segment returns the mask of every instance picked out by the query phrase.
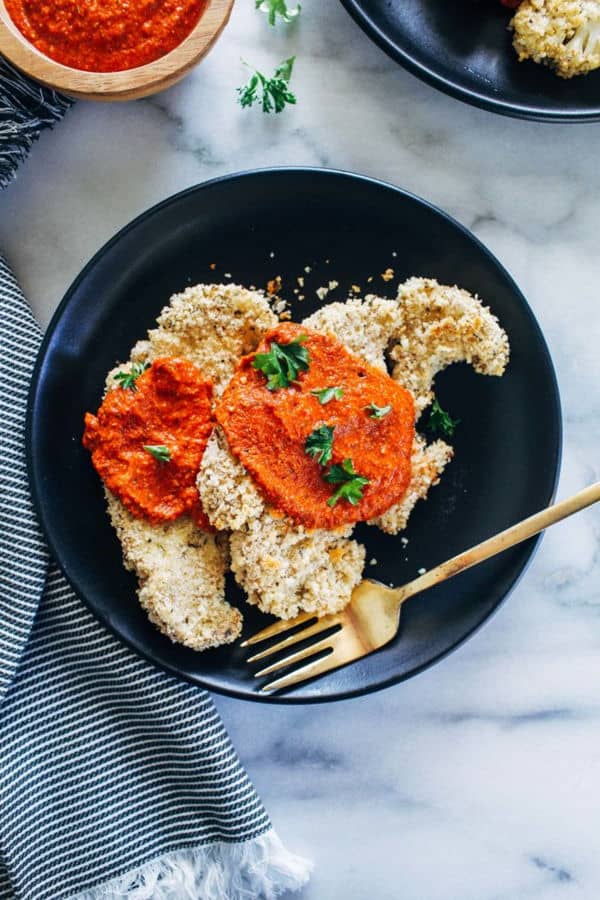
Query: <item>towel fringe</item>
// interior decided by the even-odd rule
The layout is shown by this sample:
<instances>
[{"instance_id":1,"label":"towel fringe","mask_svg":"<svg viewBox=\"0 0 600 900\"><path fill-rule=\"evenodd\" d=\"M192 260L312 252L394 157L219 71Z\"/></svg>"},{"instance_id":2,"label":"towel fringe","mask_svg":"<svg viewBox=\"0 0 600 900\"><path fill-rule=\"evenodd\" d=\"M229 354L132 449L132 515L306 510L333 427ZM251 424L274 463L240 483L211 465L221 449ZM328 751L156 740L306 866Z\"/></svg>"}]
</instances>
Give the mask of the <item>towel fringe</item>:
<instances>
[{"instance_id":1,"label":"towel fringe","mask_svg":"<svg viewBox=\"0 0 600 900\"><path fill-rule=\"evenodd\" d=\"M298 890L307 882L312 866L310 862L289 852L272 829L255 839L241 843L220 842L166 854L108 882L73 896L70 900L272 900L284 892Z\"/></svg>"}]
</instances>

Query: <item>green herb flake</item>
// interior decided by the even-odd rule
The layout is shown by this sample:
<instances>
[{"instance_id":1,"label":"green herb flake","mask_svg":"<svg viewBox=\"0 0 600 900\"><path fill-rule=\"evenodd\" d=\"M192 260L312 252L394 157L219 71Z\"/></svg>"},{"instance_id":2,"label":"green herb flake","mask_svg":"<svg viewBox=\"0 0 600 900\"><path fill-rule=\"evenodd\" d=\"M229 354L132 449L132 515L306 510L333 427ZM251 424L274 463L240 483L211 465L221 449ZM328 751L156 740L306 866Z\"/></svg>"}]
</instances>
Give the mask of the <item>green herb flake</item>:
<instances>
[{"instance_id":1,"label":"green herb flake","mask_svg":"<svg viewBox=\"0 0 600 900\"><path fill-rule=\"evenodd\" d=\"M146 363L133 363L129 372L125 371L120 371L113 376L115 380L119 382L120 388L136 391L136 381L143 373L145 371L150 368L150 363L144 362Z\"/></svg>"},{"instance_id":2,"label":"green herb flake","mask_svg":"<svg viewBox=\"0 0 600 900\"><path fill-rule=\"evenodd\" d=\"M171 461L171 454L168 448L164 445L143 445L143 449L152 455L159 463L167 463Z\"/></svg>"},{"instance_id":3,"label":"green herb flake","mask_svg":"<svg viewBox=\"0 0 600 900\"><path fill-rule=\"evenodd\" d=\"M365 408L370 411L370 418L376 419L380 419L388 415L392 410L392 404L381 407L376 404L372 402Z\"/></svg>"},{"instance_id":4,"label":"green herb flake","mask_svg":"<svg viewBox=\"0 0 600 900\"><path fill-rule=\"evenodd\" d=\"M340 499L344 499L355 507L363 497L363 488L369 483L369 479L356 473L351 459L347 457L341 465L333 465L329 471L324 476L325 481L332 484L340 484L337 489L327 502L329 506L334 507Z\"/></svg>"},{"instance_id":5,"label":"green herb flake","mask_svg":"<svg viewBox=\"0 0 600 900\"><path fill-rule=\"evenodd\" d=\"M321 405L325 405L334 399L336 400L340 400L344 393L344 389L342 387L335 386L324 388L311 390L311 394L317 397Z\"/></svg>"},{"instance_id":6,"label":"green herb flake","mask_svg":"<svg viewBox=\"0 0 600 900\"><path fill-rule=\"evenodd\" d=\"M267 78L264 74L257 70L253 70L248 81L244 86L237 88L239 104L244 108L252 106L256 103L260 103L264 113L279 113L288 105L296 104L296 96L290 91L288 82L291 78L295 57L291 57L279 65L271 78Z\"/></svg>"},{"instance_id":7,"label":"green herb flake","mask_svg":"<svg viewBox=\"0 0 600 900\"><path fill-rule=\"evenodd\" d=\"M282 21L288 24L298 17L301 11L301 7L298 3L294 9L289 9L286 0L255 0L255 8L264 12L268 15L268 19L269 25L274 26L278 16L281 17Z\"/></svg>"},{"instance_id":8,"label":"green herb flake","mask_svg":"<svg viewBox=\"0 0 600 900\"><path fill-rule=\"evenodd\" d=\"M456 426L460 423L460 419L454 419L445 411L442 408L435 397L431 406L427 426L429 430L436 433L440 433L446 437L452 437L454 433Z\"/></svg>"},{"instance_id":9,"label":"green herb flake","mask_svg":"<svg viewBox=\"0 0 600 900\"><path fill-rule=\"evenodd\" d=\"M317 428L306 438L305 445L305 452L310 456L317 461L319 465L324 466L331 460L333 442L334 426L321 425Z\"/></svg>"},{"instance_id":10,"label":"green herb flake","mask_svg":"<svg viewBox=\"0 0 600 900\"><path fill-rule=\"evenodd\" d=\"M271 342L269 352L256 354L252 362L252 367L262 372L267 378L267 389L273 391L290 387L298 378L300 371L307 371L310 363L310 357L308 349L303 344L307 337L303 335L297 339L285 344L280 344L276 342Z\"/></svg>"}]
</instances>

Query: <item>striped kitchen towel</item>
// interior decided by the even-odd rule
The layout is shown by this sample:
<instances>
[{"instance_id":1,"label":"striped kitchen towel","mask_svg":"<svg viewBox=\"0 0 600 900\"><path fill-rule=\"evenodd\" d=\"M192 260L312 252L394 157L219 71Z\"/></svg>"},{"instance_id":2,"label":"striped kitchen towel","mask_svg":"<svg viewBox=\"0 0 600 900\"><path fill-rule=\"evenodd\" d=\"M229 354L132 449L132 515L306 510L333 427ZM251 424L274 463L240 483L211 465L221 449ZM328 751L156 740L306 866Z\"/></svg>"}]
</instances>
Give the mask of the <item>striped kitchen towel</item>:
<instances>
[{"instance_id":1,"label":"striped kitchen towel","mask_svg":"<svg viewBox=\"0 0 600 900\"><path fill-rule=\"evenodd\" d=\"M125 647L102 627L74 594L49 557L33 511L26 475L24 429L28 388L41 335L19 287L0 256L0 617L0 900L97 900L193 900L259 900L297 889L308 879L309 864L284 849L230 742L208 693L159 671ZM15 165L41 128L49 125L68 107L68 102L10 73L0 60L0 184L10 178Z\"/></svg>"}]
</instances>

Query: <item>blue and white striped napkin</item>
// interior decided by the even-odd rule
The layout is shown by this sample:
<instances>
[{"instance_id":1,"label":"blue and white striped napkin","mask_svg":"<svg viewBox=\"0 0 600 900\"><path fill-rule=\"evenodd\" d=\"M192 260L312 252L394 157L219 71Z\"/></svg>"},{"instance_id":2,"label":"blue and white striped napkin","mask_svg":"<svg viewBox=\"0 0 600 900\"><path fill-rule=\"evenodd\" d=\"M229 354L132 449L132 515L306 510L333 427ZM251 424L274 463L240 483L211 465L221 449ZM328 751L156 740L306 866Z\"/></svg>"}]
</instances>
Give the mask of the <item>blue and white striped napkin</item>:
<instances>
[{"instance_id":1,"label":"blue and white striped napkin","mask_svg":"<svg viewBox=\"0 0 600 900\"><path fill-rule=\"evenodd\" d=\"M308 878L309 865L284 849L231 744L209 694L155 669L112 637L75 596L49 557L32 508L26 475L24 429L28 387L42 335L5 261L0 260L0 900L109 900L258 900L299 888ZM3 136L26 135L26 140L56 117L41 110L45 97L56 112L69 106L36 85L6 89L7 67L0 62L0 163L7 158L2 146ZM21 102L29 90L35 104L34 121L29 128L21 106L15 129L9 128L10 92ZM11 148L13 165L25 145Z\"/></svg>"}]
</instances>

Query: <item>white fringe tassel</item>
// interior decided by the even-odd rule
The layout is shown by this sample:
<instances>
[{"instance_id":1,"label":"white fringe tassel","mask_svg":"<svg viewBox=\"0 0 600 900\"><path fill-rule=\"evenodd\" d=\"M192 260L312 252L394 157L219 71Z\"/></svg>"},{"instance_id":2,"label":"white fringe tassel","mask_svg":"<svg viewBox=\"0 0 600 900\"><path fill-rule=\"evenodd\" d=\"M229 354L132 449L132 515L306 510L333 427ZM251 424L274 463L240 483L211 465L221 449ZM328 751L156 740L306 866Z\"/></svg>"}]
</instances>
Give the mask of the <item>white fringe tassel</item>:
<instances>
[{"instance_id":1,"label":"white fringe tassel","mask_svg":"<svg viewBox=\"0 0 600 900\"><path fill-rule=\"evenodd\" d=\"M312 866L310 862L289 852L274 831L270 830L256 839L242 843L227 843L221 842L172 853L151 861L139 869L129 872L102 885L75 895L70 900L272 900L285 891L297 891L307 882Z\"/></svg>"}]
</instances>

